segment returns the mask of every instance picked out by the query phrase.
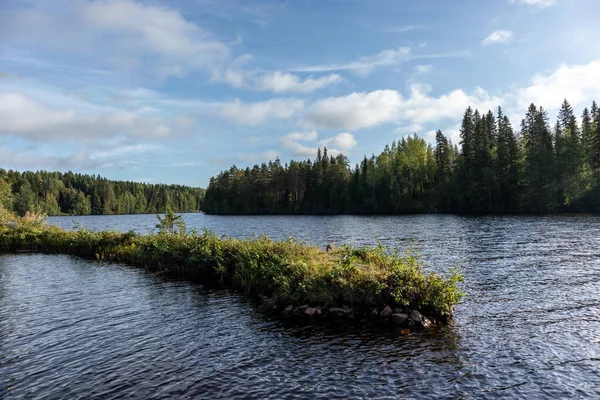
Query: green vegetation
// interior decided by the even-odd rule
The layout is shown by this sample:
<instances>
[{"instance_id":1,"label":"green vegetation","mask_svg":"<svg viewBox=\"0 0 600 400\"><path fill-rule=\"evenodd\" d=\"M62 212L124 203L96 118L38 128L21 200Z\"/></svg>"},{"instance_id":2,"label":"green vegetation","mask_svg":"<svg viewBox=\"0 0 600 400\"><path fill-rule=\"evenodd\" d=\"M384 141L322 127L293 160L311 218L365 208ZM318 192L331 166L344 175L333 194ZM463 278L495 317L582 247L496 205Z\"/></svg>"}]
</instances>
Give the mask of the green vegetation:
<instances>
[{"instance_id":1,"label":"green vegetation","mask_svg":"<svg viewBox=\"0 0 600 400\"><path fill-rule=\"evenodd\" d=\"M380 155L366 158L352 170L347 158L341 154L329 156L326 149L319 150L315 161L292 161L282 167L280 160L240 170L235 166L211 179L206 195L203 211L216 214L238 214L351 213L470 212L514 213L529 212L600 212L600 110L595 102L584 110L579 121L566 99L560 109L555 127L551 129L545 109L531 104L517 133L502 110L482 114L469 108L465 111L460 130L460 147L454 144L440 130L436 134L436 147L428 145L424 139L409 136L387 146Z\"/></svg>"},{"instance_id":2,"label":"green vegetation","mask_svg":"<svg viewBox=\"0 0 600 400\"><path fill-rule=\"evenodd\" d=\"M261 297L268 308L281 308L291 305L347 306L370 310L374 307L405 307L419 311L430 318L445 323L451 315L454 307L463 295L457 284L463 279L457 271L452 270L447 278L423 271L419 259L412 254L387 254L383 248L354 249L347 247L331 252L326 252L291 239L279 242L264 237L246 240L240 240L227 237L221 238L208 231L187 233L169 229L175 225L168 224L156 234L140 235L135 233L97 232L88 230L66 231L42 224L34 214L26 218L11 217L0 221L0 252L28 251L71 254L89 258L127 263L132 265L143 266L155 271L208 282L216 282L253 296Z\"/></svg>"},{"instance_id":3,"label":"green vegetation","mask_svg":"<svg viewBox=\"0 0 600 400\"><path fill-rule=\"evenodd\" d=\"M150 184L125 181L112 181L93 175L39 171L21 173L16 171L0 169L0 203L7 209L23 216L28 210L49 215L124 214L161 213L169 208L177 212L191 212L200 210L205 190L178 185Z\"/></svg>"}]
</instances>

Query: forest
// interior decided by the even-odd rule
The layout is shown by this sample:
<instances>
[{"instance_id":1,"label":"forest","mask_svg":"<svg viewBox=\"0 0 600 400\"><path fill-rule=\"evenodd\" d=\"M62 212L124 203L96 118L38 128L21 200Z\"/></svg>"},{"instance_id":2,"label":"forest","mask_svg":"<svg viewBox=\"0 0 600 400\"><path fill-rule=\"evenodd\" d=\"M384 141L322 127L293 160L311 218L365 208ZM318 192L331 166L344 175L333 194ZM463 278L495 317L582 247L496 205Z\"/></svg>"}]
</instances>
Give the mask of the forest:
<instances>
[{"instance_id":1,"label":"forest","mask_svg":"<svg viewBox=\"0 0 600 400\"><path fill-rule=\"evenodd\" d=\"M85 215L92 214L101 215L155 213L162 213L169 209L178 212L190 212L200 210L205 193L205 189L176 185L152 184L124 181L112 181L96 175L88 175L70 172L65 173L40 171L36 172L27 171L22 173L17 171L0 169L0 205L22 216L28 211L50 215Z\"/></svg>"},{"instance_id":2,"label":"forest","mask_svg":"<svg viewBox=\"0 0 600 400\"><path fill-rule=\"evenodd\" d=\"M347 157L341 154L329 155L326 148L318 150L315 160L293 161L283 165L279 159L244 169L233 166L210 180L203 207L203 212L217 214L385 214L434 212L455 213L538 213L561 212L600 212L600 111L595 101L583 110L579 118L568 101L564 101L552 126L545 108L530 104L519 128L515 129L500 107L494 112L481 113L468 107L462 118L459 143L454 143L438 129L434 147L416 135L403 138L385 147L381 154L366 157L352 169Z\"/></svg>"}]
</instances>

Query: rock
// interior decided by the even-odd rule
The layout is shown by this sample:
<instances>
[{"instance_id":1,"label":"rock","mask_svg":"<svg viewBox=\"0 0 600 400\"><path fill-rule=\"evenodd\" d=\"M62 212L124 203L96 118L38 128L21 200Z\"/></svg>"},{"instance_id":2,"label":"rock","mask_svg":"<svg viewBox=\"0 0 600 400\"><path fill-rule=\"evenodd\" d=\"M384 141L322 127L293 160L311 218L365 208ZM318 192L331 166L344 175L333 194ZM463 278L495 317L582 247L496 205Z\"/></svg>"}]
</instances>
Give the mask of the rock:
<instances>
[{"instance_id":1,"label":"rock","mask_svg":"<svg viewBox=\"0 0 600 400\"><path fill-rule=\"evenodd\" d=\"M423 318L422 322L422 326L423 328L427 328L431 327L432 323L428 318L424 317Z\"/></svg>"},{"instance_id":2,"label":"rock","mask_svg":"<svg viewBox=\"0 0 600 400\"><path fill-rule=\"evenodd\" d=\"M390 306L387 306L381 311L380 316L386 318L390 317L393 313L393 312Z\"/></svg>"},{"instance_id":3,"label":"rock","mask_svg":"<svg viewBox=\"0 0 600 400\"><path fill-rule=\"evenodd\" d=\"M322 314L322 310L321 306L317 306L316 305L315 310L316 315L320 315Z\"/></svg>"},{"instance_id":4,"label":"rock","mask_svg":"<svg viewBox=\"0 0 600 400\"><path fill-rule=\"evenodd\" d=\"M413 310L410 315L410 320L413 321L416 326L419 326L425 328L429 328L432 324L432 323L428 318L424 316L419 312L415 310Z\"/></svg>"},{"instance_id":5,"label":"rock","mask_svg":"<svg viewBox=\"0 0 600 400\"><path fill-rule=\"evenodd\" d=\"M7 227L12 229L16 229L18 228L18 224L17 223L13 221L11 221L1 224Z\"/></svg>"},{"instance_id":6,"label":"rock","mask_svg":"<svg viewBox=\"0 0 600 400\"><path fill-rule=\"evenodd\" d=\"M304 312L304 314L309 316L311 317L316 315L317 313L317 312L316 308L312 307L308 307Z\"/></svg>"},{"instance_id":7,"label":"rock","mask_svg":"<svg viewBox=\"0 0 600 400\"><path fill-rule=\"evenodd\" d=\"M377 308L374 308L371 313L372 318L373 317L377 317L379 316L379 312Z\"/></svg>"},{"instance_id":8,"label":"rock","mask_svg":"<svg viewBox=\"0 0 600 400\"><path fill-rule=\"evenodd\" d=\"M309 305L302 305L298 307L298 310L300 314L304 313L309 307Z\"/></svg>"},{"instance_id":9,"label":"rock","mask_svg":"<svg viewBox=\"0 0 600 400\"><path fill-rule=\"evenodd\" d=\"M410 319L420 324L422 321L423 316L422 315L421 313L415 310L412 310L410 314Z\"/></svg>"},{"instance_id":10,"label":"rock","mask_svg":"<svg viewBox=\"0 0 600 400\"><path fill-rule=\"evenodd\" d=\"M392 321L396 324L401 325L405 325L408 321L409 317L407 314L401 313L395 313L391 315Z\"/></svg>"},{"instance_id":11,"label":"rock","mask_svg":"<svg viewBox=\"0 0 600 400\"><path fill-rule=\"evenodd\" d=\"M393 311L393 313L398 314L404 313L404 309L402 308L394 308Z\"/></svg>"},{"instance_id":12,"label":"rock","mask_svg":"<svg viewBox=\"0 0 600 400\"><path fill-rule=\"evenodd\" d=\"M348 313L348 311L346 309L337 307L331 307L330 309L329 307L329 312L334 315L338 317L343 317L347 315Z\"/></svg>"},{"instance_id":13,"label":"rock","mask_svg":"<svg viewBox=\"0 0 600 400\"><path fill-rule=\"evenodd\" d=\"M292 314L294 310L294 306L293 305L289 305L282 311L282 315L286 316L290 316Z\"/></svg>"},{"instance_id":14,"label":"rock","mask_svg":"<svg viewBox=\"0 0 600 400\"><path fill-rule=\"evenodd\" d=\"M411 330L409 329L402 329L400 333L403 335L407 335L411 333Z\"/></svg>"}]
</instances>

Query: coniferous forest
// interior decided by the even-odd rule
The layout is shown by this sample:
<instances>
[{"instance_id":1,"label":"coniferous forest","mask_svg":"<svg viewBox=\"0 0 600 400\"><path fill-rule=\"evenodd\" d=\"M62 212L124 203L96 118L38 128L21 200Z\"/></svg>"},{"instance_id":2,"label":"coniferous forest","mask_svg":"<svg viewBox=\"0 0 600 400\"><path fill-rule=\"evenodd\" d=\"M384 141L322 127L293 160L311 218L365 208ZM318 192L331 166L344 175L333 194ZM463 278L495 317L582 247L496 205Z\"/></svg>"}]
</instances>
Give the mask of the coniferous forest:
<instances>
[{"instance_id":1,"label":"coniferous forest","mask_svg":"<svg viewBox=\"0 0 600 400\"><path fill-rule=\"evenodd\" d=\"M437 131L435 147L415 135L404 138L385 147L381 154L364 159L352 169L347 158L341 154L333 156L319 149L315 161L293 161L282 166L279 159L252 168L240 169L234 166L212 178L207 189L203 211L216 214L335 214L340 213L379 214L438 212L485 213L600 212L600 110L595 102L578 116L566 99L560 108L556 122L552 124L545 109L531 104L518 128L513 127L500 108L495 112L489 111L484 114L470 108L465 111L460 130L460 143L453 144L441 131Z\"/></svg>"},{"instance_id":2,"label":"coniferous forest","mask_svg":"<svg viewBox=\"0 0 600 400\"><path fill-rule=\"evenodd\" d=\"M0 204L20 215L28 211L50 215L124 214L163 213L169 208L176 212L190 212L199 210L204 197L205 189L176 185L152 184L124 181L113 181L94 175L87 175L70 172L65 173L40 171L36 172L22 172L0 169L0 185L6 186L6 191L0 186L0 194L5 193L0 199Z\"/></svg>"}]
</instances>

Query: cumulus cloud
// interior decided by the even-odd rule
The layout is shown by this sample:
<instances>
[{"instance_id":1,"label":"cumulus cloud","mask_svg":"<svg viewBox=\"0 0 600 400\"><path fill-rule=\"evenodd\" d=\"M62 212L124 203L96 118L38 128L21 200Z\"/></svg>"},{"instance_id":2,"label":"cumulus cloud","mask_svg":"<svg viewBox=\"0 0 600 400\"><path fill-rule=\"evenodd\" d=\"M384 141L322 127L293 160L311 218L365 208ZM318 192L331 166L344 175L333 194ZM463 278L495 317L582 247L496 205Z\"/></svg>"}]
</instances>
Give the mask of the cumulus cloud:
<instances>
[{"instance_id":1,"label":"cumulus cloud","mask_svg":"<svg viewBox=\"0 0 600 400\"><path fill-rule=\"evenodd\" d=\"M256 125L261 124L268 120L275 119L288 119L304 108L304 103L302 100L282 98L277 98L266 101L250 103L243 102L237 99L230 103L223 106L216 114L226 121L243 125Z\"/></svg>"},{"instance_id":2,"label":"cumulus cloud","mask_svg":"<svg viewBox=\"0 0 600 400\"><path fill-rule=\"evenodd\" d=\"M165 138L172 134L172 128L160 118L148 114L125 110L96 107L83 110L76 110L72 108L56 108L50 107L35 99L16 92L0 92L0 120L2 124L0 128L0 133L17 136L32 140L43 141L50 141L60 139L76 139L80 140L105 138L119 134L130 134L138 137L155 138Z\"/></svg>"},{"instance_id":3,"label":"cumulus cloud","mask_svg":"<svg viewBox=\"0 0 600 400\"><path fill-rule=\"evenodd\" d=\"M357 141L351 133L344 132L337 135L337 136L321 141L321 144L325 146L346 151L350 150L357 145Z\"/></svg>"},{"instance_id":4,"label":"cumulus cloud","mask_svg":"<svg viewBox=\"0 0 600 400\"><path fill-rule=\"evenodd\" d=\"M316 142L318 135L316 131L311 131L309 132L297 132L289 133L285 135L281 138L279 142L281 146L289 151L296 156L315 156L317 151L317 147L305 144L308 143Z\"/></svg>"},{"instance_id":5,"label":"cumulus cloud","mask_svg":"<svg viewBox=\"0 0 600 400\"><path fill-rule=\"evenodd\" d=\"M524 110L531 102L543 106L548 109L558 108L561 104L564 98L568 99L572 106L576 107L589 106L592 100L600 98L600 60L581 65L562 65L555 71L546 75L542 74L535 75L531 80L529 86L518 90L516 96L516 102L519 108Z\"/></svg>"},{"instance_id":6,"label":"cumulus cloud","mask_svg":"<svg viewBox=\"0 0 600 400\"><path fill-rule=\"evenodd\" d=\"M327 147L329 153L333 155L349 151L357 145L357 141L351 133L344 132L332 137L319 140L317 131L309 131L307 132L294 132L284 135L279 142L281 146L289 151L295 156L301 156L314 157L317 153L318 147Z\"/></svg>"},{"instance_id":7,"label":"cumulus cloud","mask_svg":"<svg viewBox=\"0 0 600 400\"><path fill-rule=\"evenodd\" d=\"M482 42L483 45L486 46L493 44L503 43L504 44L511 42L514 38L514 32L509 30L496 30L488 35Z\"/></svg>"},{"instance_id":8,"label":"cumulus cloud","mask_svg":"<svg viewBox=\"0 0 600 400\"><path fill-rule=\"evenodd\" d=\"M406 125L425 124L442 120L456 118L461 115L468 106L483 108L493 108L502 103L502 99L488 94L485 90L478 88L471 93L458 89L437 97L429 96L430 87L426 85L416 84L410 87L408 97L403 97L401 93L395 90L381 90L370 92L353 93L347 96L328 98L314 103L308 110L305 116L306 123L316 128L335 129L348 129L353 130L377 126L386 123L394 122Z\"/></svg>"},{"instance_id":9,"label":"cumulus cloud","mask_svg":"<svg viewBox=\"0 0 600 400\"><path fill-rule=\"evenodd\" d=\"M397 116L398 109L400 108L402 101L401 94L394 90L378 90L371 92L355 92L349 95L341 97L331 97L315 102L310 108L307 113L306 118L309 124L318 128L333 129L349 129L354 130L379 125L383 123L393 121Z\"/></svg>"}]
</instances>

